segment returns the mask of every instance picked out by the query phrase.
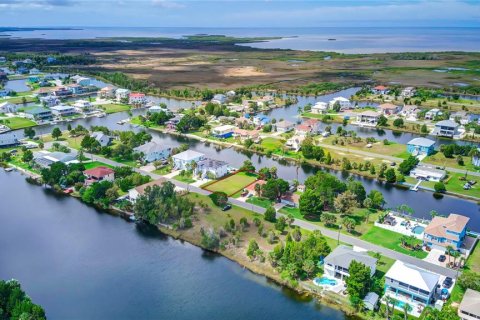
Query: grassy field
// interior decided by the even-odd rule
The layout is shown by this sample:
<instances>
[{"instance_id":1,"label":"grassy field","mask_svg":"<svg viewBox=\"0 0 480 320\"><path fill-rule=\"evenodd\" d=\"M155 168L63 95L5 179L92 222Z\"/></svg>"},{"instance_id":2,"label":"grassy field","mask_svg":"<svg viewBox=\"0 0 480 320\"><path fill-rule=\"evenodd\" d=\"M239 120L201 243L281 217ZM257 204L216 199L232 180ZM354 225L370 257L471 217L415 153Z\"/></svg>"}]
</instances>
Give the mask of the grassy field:
<instances>
[{"instance_id":1,"label":"grassy field","mask_svg":"<svg viewBox=\"0 0 480 320\"><path fill-rule=\"evenodd\" d=\"M130 110L130 106L129 105L121 104L104 104L106 105L101 105L101 108L104 109L107 114L115 113L120 112L128 111Z\"/></svg>"},{"instance_id":2,"label":"grassy field","mask_svg":"<svg viewBox=\"0 0 480 320\"><path fill-rule=\"evenodd\" d=\"M205 189L213 192L216 191L222 191L228 194L228 195L232 195L244 188L252 183L257 180L257 175L244 172L240 172L224 179L209 185Z\"/></svg>"},{"instance_id":3,"label":"grassy field","mask_svg":"<svg viewBox=\"0 0 480 320\"><path fill-rule=\"evenodd\" d=\"M467 175L467 180L459 180L466 175L462 173L448 173L448 178L444 181L447 191L458 193L471 196L480 198L480 177L475 176L471 175ZM463 187L466 181L472 180L477 182L472 188L468 190L464 190Z\"/></svg>"},{"instance_id":4,"label":"grassy field","mask_svg":"<svg viewBox=\"0 0 480 320\"><path fill-rule=\"evenodd\" d=\"M262 139L260 145L265 148L265 151L267 151L271 150L272 152L278 149L281 149L284 145L284 141L279 139L269 137Z\"/></svg>"},{"instance_id":5,"label":"grassy field","mask_svg":"<svg viewBox=\"0 0 480 320\"><path fill-rule=\"evenodd\" d=\"M436 153L427 157L423 160L423 162L443 167L450 167L462 169L470 171L478 171L472 163L471 157L465 156L463 158L465 165L462 166L457 163L457 161L456 157L450 158L446 158L443 153L439 152Z\"/></svg>"},{"instance_id":6,"label":"grassy field","mask_svg":"<svg viewBox=\"0 0 480 320\"><path fill-rule=\"evenodd\" d=\"M251 197L246 200L246 202L260 207L267 208L271 206L272 205L272 201L269 201L271 200L255 197Z\"/></svg>"},{"instance_id":7,"label":"grassy field","mask_svg":"<svg viewBox=\"0 0 480 320\"><path fill-rule=\"evenodd\" d=\"M6 118L2 119L3 123L4 124L9 127L13 130L36 126L36 123L28 119L23 118L19 117L12 117L10 118Z\"/></svg>"},{"instance_id":8,"label":"grassy field","mask_svg":"<svg viewBox=\"0 0 480 320\"><path fill-rule=\"evenodd\" d=\"M84 166L86 170L87 170L99 167L104 167L113 168L115 167L108 164L98 161L91 161L93 162L88 162L84 163Z\"/></svg>"},{"instance_id":9,"label":"grassy field","mask_svg":"<svg viewBox=\"0 0 480 320\"><path fill-rule=\"evenodd\" d=\"M402 247L400 239L402 236L401 234L374 226L367 232L361 236L361 239L392 250L422 259L427 256L427 252L423 251L414 251L408 250ZM421 242L419 239L418 241L419 245Z\"/></svg>"}]
</instances>

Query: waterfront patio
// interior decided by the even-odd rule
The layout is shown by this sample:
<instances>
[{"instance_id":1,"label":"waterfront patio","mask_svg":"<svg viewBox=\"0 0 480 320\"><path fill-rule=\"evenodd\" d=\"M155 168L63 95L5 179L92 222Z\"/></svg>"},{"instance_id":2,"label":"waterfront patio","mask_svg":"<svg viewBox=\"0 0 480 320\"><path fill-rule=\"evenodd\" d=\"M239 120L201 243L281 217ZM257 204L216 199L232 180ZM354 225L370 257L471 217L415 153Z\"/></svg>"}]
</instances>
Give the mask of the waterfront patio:
<instances>
[{"instance_id":1,"label":"waterfront patio","mask_svg":"<svg viewBox=\"0 0 480 320\"><path fill-rule=\"evenodd\" d=\"M402 234L408 236L414 236L418 239L423 240L423 231L427 225L418 222L397 216L388 215L390 216L389 224L383 223L375 222L375 226ZM391 222L394 221L394 223Z\"/></svg>"}]
</instances>

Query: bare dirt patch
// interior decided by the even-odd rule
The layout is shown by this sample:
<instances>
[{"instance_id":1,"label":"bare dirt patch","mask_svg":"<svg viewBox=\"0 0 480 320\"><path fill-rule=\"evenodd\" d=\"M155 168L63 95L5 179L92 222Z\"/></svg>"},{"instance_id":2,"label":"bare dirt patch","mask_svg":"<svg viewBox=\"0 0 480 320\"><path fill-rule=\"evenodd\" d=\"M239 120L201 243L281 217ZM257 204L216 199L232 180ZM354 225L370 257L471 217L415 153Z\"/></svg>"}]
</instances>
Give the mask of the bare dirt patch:
<instances>
[{"instance_id":1,"label":"bare dirt patch","mask_svg":"<svg viewBox=\"0 0 480 320\"><path fill-rule=\"evenodd\" d=\"M223 74L224 76L229 77L246 77L259 76L263 76L268 75L268 73L261 71L259 68L251 66L247 66L243 67L240 67L226 68Z\"/></svg>"}]
</instances>

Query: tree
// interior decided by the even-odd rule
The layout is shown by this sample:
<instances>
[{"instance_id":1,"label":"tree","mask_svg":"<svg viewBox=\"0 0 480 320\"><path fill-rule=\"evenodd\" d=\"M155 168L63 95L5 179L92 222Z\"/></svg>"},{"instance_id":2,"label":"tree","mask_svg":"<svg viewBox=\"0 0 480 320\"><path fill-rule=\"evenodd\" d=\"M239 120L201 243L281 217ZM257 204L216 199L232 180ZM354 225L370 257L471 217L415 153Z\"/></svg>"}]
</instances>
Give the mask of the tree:
<instances>
[{"instance_id":1,"label":"tree","mask_svg":"<svg viewBox=\"0 0 480 320\"><path fill-rule=\"evenodd\" d=\"M397 118L393 121L393 125L396 127L403 127L404 125L404 120L401 118Z\"/></svg>"},{"instance_id":2,"label":"tree","mask_svg":"<svg viewBox=\"0 0 480 320\"><path fill-rule=\"evenodd\" d=\"M22 157L22 161L26 163L28 163L32 161L33 159L33 152L30 150L25 150L23 153Z\"/></svg>"},{"instance_id":3,"label":"tree","mask_svg":"<svg viewBox=\"0 0 480 320\"><path fill-rule=\"evenodd\" d=\"M438 212L435 210L431 210L429 213L432 219L437 216L438 216Z\"/></svg>"},{"instance_id":4,"label":"tree","mask_svg":"<svg viewBox=\"0 0 480 320\"><path fill-rule=\"evenodd\" d=\"M425 133L424 134L428 133L428 129L426 125L427 124L423 124L421 127L421 133Z\"/></svg>"},{"instance_id":5,"label":"tree","mask_svg":"<svg viewBox=\"0 0 480 320\"><path fill-rule=\"evenodd\" d=\"M324 204L324 203L318 193L310 189L306 189L301 195L299 199L299 207L300 213L304 216L321 216Z\"/></svg>"},{"instance_id":6,"label":"tree","mask_svg":"<svg viewBox=\"0 0 480 320\"><path fill-rule=\"evenodd\" d=\"M417 165L419 161L416 157L412 156L410 156L405 160L401 162L398 168L398 170L399 172L404 175L409 175L410 171Z\"/></svg>"},{"instance_id":7,"label":"tree","mask_svg":"<svg viewBox=\"0 0 480 320\"><path fill-rule=\"evenodd\" d=\"M298 242L301 240L302 234L300 228L297 227L293 229L291 233L293 239Z\"/></svg>"},{"instance_id":8,"label":"tree","mask_svg":"<svg viewBox=\"0 0 480 320\"><path fill-rule=\"evenodd\" d=\"M337 221L336 215L328 213L323 213L321 216L321 221L326 225L324 226L330 227L334 225Z\"/></svg>"},{"instance_id":9,"label":"tree","mask_svg":"<svg viewBox=\"0 0 480 320\"><path fill-rule=\"evenodd\" d=\"M245 160L239 170L241 171L250 172L255 172L255 168L250 160Z\"/></svg>"},{"instance_id":10,"label":"tree","mask_svg":"<svg viewBox=\"0 0 480 320\"><path fill-rule=\"evenodd\" d=\"M314 273L316 266L315 267L315 262L309 259L310 260L305 260L303 263L302 269L303 269L309 278Z\"/></svg>"},{"instance_id":11,"label":"tree","mask_svg":"<svg viewBox=\"0 0 480 320\"><path fill-rule=\"evenodd\" d=\"M368 196L372 201L372 204L373 208L377 208L378 209L382 207L383 207L384 203L385 203L383 195L380 191L376 190L371 190L371 191Z\"/></svg>"},{"instance_id":12,"label":"tree","mask_svg":"<svg viewBox=\"0 0 480 320\"><path fill-rule=\"evenodd\" d=\"M262 196L273 201L274 200L279 200L281 197L283 195L288 191L289 187L289 183L286 181L282 179L273 179L274 178L267 180L267 181L262 187Z\"/></svg>"},{"instance_id":13,"label":"tree","mask_svg":"<svg viewBox=\"0 0 480 320\"><path fill-rule=\"evenodd\" d=\"M439 181L434 184L434 188L435 192L440 193L444 193L446 191L446 187L445 187L444 183Z\"/></svg>"},{"instance_id":14,"label":"tree","mask_svg":"<svg viewBox=\"0 0 480 320\"><path fill-rule=\"evenodd\" d=\"M275 222L276 220L276 211L274 207L271 206L267 208L264 214L264 220L271 222Z\"/></svg>"},{"instance_id":15,"label":"tree","mask_svg":"<svg viewBox=\"0 0 480 320\"><path fill-rule=\"evenodd\" d=\"M371 198L367 198L363 201L363 205L364 207L369 209L372 208L373 204L373 202Z\"/></svg>"},{"instance_id":16,"label":"tree","mask_svg":"<svg viewBox=\"0 0 480 320\"><path fill-rule=\"evenodd\" d=\"M56 127L52 130L52 134L51 134L53 139L58 140L62 135L62 134L61 130L57 127Z\"/></svg>"},{"instance_id":17,"label":"tree","mask_svg":"<svg viewBox=\"0 0 480 320\"><path fill-rule=\"evenodd\" d=\"M385 177L387 182L390 183L395 183L396 181L396 174L394 169L392 167L385 172Z\"/></svg>"},{"instance_id":18,"label":"tree","mask_svg":"<svg viewBox=\"0 0 480 320\"><path fill-rule=\"evenodd\" d=\"M349 267L349 272L350 276L345 281L351 303L357 300L362 300L370 290L371 284L370 268L363 264L353 259Z\"/></svg>"},{"instance_id":19,"label":"tree","mask_svg":"<svg viewBox=\"0 0 480 320\"><path fill-rule=\"evenodd\" d=\"M377 121L378 126L387 126L388 120L384 115L381 115L379 118L378 123Z\"/></svg>"},{"instance_id":20,"label":"tree","mask_svg":"<svg viewBox=\"0 0 480 320\"><path fill-rule=\"evenodd\" d=\"M351 191L355 196L358 203L358 204L362 204L366 198L366 193L365 189L363 185L360 181L358 181L351 179L347 184L347 190Z\"/></svg>"},{"instance_id":21,"label":"tree","mask_svg":"<svg viewBox=\"0 0 480 320\"><path fill-rule=\"evenodd\" d=\"M250 239L246 254L251 260L254 258L255 258L256 253L259 248L258 243L254 240L256 239Z\"/></svg>"},{"instance_id":22,"label":"tree","mask_svg":"<svg viewBox=\"0 0 480 320\"><path fill-rule=\"evenodd\" d=\"M216 191L212 193L209 196L212 200L214 204L220 207L224 207L228 202L228 195L224 192L220 191Z\"/></svg>"},{"instance_id":23,"label":"tree","mask_svg":"<svg viewBox=\"0 0 480 320\"><path fill-rule=\"evenodd\" d=\"M282 234L285 229L287 225L285 217L281 216L280 219L279 217L275 223L275 229L281 232Z\"/></svg>"},{"instance_id":24,"label":"tree","mask_svg":"<svg viewBox=\"0 0 480 320\"><path fill-rule=\"evenodd\" d=\"M26 319L33 320L46 320L45 310L40 305L34 304L30 298L22 289L20 283L16 280L12 280L6 281L0 280L0 318L7 320L11 319L26 320Z\"/></svg>"},{"instance_id":25,"label":"tree","mask_svg":"<svg viewBox=\"0 0 480 320\"><path fill-rule=\"evenodd\" d=\"M356 225L356 221L352 218L348 217L345 217L342 221L343 226L346 228L349 233L352 233L354 230Z\"/></svg>"},{"instance_id":26,"label":"tree","mask_svg":"<svg viewBox=\"0 0 480 320\"><path fill-rule=\"evenodd\" d=\"M36 133L34 129L29 127L24 129L24 133L25 137L27 137L31 139L35 136Z\"/></svg>"}]
</instances>

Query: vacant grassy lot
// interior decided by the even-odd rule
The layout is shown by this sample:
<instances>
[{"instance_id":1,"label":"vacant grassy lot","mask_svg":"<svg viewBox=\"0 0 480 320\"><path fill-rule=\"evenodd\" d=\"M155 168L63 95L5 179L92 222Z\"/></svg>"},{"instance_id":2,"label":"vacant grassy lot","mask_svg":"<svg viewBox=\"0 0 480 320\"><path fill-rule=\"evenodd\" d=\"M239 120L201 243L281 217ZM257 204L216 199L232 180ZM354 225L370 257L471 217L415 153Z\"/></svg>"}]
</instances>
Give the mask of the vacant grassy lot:
<instances>
[{"instance_id":1,"label":"vacant grassy lot","mask_svg":"<svg viewBox=\"0 0 480 320\"><path fill-rule=\"evenodd\" d=\"M470 171L480 171L475 168L472 163L471 157L467 156L463 156L464 163L463 167L457 163L457 161L456 156L452 158L446 158L443 153L439 152L436 152L436 153L427 157L423 160L423 162L443 167L449 167L462 169Z\"/></svg>"},{"instance_id":2,"label":"vacant grassy lot","mask_svg":"<svg viewBox=\"0 0 480 320\"><path fill-rule=\"evenodd\" d=\"M246 202L260 207L267 208L271 206L273 202L267 199L255 197L251 197L246 200Z\"/></svg>"},{"instance_id":3,"label":"vacant grassy lot","mask_svg":"<svg viewBox=\"0 0 480 320\"><path fill-rule=\"evenodd\" d=\"M19 117L12 117L10 118L6 118L2 119L2 123L9 127L13 130L36 126L36 123L28 119L23 118Z\"/></svg>"},{"instance_id":4,"label":"vacant grassy lot","mask_svg":"<svg viewBox=\"0 0 480 320\"><path fill-rule=\"evenodd\" d=\"M427 256L427 252L423 251L413 251L405 249L401 245L401 234L374 226L367 232L361 236L361 239L384 247L401 253L416 257L422 259ZM421 242L419 239L418 241L419 245Z\"/></svg>"},{"instance_id":5,"label":"vacant grassy lot","mask_svg":"<svg viewBox=\"0 0 480 320\"><path fill-rule=\"evenodd\" d=\"M98 161L94 161L85 163L84 162L84 166L86 170L87 170L99 167L103 167L114 168L114 167L105 163Z\"/></svg>"},{"instance_id":6,"label":"vacant grassy lot","mask_svg":"<svg viewBox=\"0 0 480 320\"><path fill-rule=\"evenodd\" d=\"M254 174L244 172L240 172L224 179L209 185L205 189L213 192L216 191L221 191L227 193L229 196L234 194L252 183L257 180L257 176Z\"/></svg>"},{"instance_id":7,"label":"vacant grassy lot","mask_svg":"<svg viewBox=\"0 0 480 320\"><path fill-rule=\"evenodd\" d=\"M467 176L466 180L459 180L465 177L465 174L459 173L449 173L446 181L445 179L445 184L447 191L458 193L475 197L480 198L480 178L476 176L468 175ZM463 187L467 180L472 180L477 182L472 188L468 190L464 190Z\"/></svg>"},{"instance_id":8,"label":"vacant grassy lot","mask_svg":"<svg viewBox=\"0 0 480 320\"><path fill-rule=\"evenodd\" d=\"M104 104L106 105L101 105L101 108L104 109L107 114L115 113L120 112L128 111L130 110L130 106L123 104Z\"/></svg>"}]
</instances>

